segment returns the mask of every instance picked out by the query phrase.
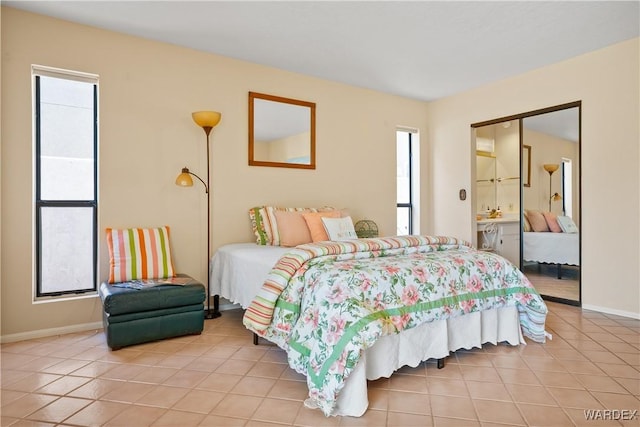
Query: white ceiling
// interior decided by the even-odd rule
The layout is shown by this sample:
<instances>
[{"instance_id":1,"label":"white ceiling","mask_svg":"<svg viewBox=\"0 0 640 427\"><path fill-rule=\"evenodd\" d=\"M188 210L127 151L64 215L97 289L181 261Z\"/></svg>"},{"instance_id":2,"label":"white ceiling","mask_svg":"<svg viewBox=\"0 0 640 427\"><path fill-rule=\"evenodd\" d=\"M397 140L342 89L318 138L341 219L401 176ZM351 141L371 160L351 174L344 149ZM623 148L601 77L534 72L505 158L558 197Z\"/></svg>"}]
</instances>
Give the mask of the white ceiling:
<instances>
[{"instance_id":1,"label":"white ceiling","mask_svg":"<svg viewBox=\"0 0 640 427\"><path fill-rule=\"evenodd\" d=\"M515 75L638 36L640 31L640 2L600 1L499 2L364 1L28 1L1 1L4 5L93 26L188 47L331 80L425 101L434 100Z\"/></svg>"}]
</instances>

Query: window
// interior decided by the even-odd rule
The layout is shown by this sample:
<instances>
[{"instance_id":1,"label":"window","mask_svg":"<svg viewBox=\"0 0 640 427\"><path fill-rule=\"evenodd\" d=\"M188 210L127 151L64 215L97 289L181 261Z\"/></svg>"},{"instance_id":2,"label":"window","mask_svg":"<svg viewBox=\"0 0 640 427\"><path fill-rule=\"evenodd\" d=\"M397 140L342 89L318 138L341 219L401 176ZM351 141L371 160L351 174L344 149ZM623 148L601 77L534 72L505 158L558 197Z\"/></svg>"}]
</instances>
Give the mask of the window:
<instances>
[{"instance_id":1,"label":"window","mask_svg":"<svg viewBox=\"0 0 640 427\"><path fill-rule=\"evenodd\" d=\"M36 297L92 292L96 290L97 240L97 76L64 70L33 66L32 73L34 78L35 180L35 245Z\"/></svg>"},{"instance_id":2,"label":"window","mask_svg":"<svg viewBox=\"0 0 640 427\"><path fill-rule=\"evenodd\" d=\"M416 130L412 129L398 129L396 135L396 153L397 175L397 235L407 235L419 233L417 225L417 198L419 193L417 183L419 183L417 161L418 157L418 134Z\"/></svg>"},{"instance_id":3,"label":"window","mask_svg":"<svg viewBox=\"0 0 640 427\"><path fill-rule=\"evenodd\" d=\"M562 193L563 213L567 216L572 217L573 196L572 193L572 164L571 159L562 158Z\"/></svg>"}]
</instances>

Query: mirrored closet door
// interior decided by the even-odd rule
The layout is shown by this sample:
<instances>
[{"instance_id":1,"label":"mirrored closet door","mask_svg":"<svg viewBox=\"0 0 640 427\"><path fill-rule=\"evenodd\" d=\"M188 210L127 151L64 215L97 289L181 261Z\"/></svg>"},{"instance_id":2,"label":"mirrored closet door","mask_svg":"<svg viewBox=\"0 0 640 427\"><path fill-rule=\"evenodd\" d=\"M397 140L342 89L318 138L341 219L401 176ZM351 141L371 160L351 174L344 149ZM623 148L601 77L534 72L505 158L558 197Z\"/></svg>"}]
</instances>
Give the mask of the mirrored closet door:
<instances>
[{"instance_id":1,"label":"mirrored closet door","mask_svg":"<svg viewBox=\"0 0 640 427\"><path fill-rule=\"evenodd\" d=\"M522 195L523 209L523 255L521 269L533 283L538 292L549 299L578 305L580 301L580 115L580 105L567 108L554 110L522 118L522 143L531 147L531 186L523 189Z\"/></svg>"},{"instance_id":2,"label":"mirrored closet door","mask_svg":"<svg viewBox=\"0 0 640 427\"><path fill-rule=\"evenodd\" d=\"M471 125L475 135L476 160L475 164L476 180L474 197L476 214L477 248L484 250L493 251L507 258L524 272L545 299L580 306L580 143L580 101Z\"/></svg>"}]
</instances>

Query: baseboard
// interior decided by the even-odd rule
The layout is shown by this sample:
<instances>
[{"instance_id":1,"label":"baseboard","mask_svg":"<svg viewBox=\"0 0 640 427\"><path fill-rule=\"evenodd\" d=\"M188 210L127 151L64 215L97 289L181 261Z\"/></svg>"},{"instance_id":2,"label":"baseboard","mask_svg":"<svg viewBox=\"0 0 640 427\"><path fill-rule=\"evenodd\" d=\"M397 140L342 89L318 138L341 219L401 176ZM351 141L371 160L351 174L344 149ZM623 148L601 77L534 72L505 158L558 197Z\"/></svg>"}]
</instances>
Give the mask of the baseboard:
<instances>
[{"instance_id":1,"label":"baseboard","mask_svg":"<svg viewBox=\"0 0 640 427\"><path fill-rule=\"evenodd\" d=\"M640 313L637 313L619 310L612 309L610 308L583 304L581 309L594 311L602 313L615 315L623 317L631 318L640 320Z\"/></svg>"},{"instance_id":2,"label":"baseboard","mask_svg":"<svg viewBox=\"0 0 640 427\"><path fill-rule=\"evenodd\" d=\"M83 324L71 325L63 327L37 330L14 334L0 336L0 343L7 343L47 337L92 330L103 329L103 324L100 320L100 322L87 323ZM223 311L241 308L239 304L229 302L220 305L219 310Z\"/></svg>"},{"instance_id":3,"label":"baseboard","mask_svg":"<svg viewBox=\"0 0 640 427\"><path fill-rule=\"evenodd\" d=\"M27 340L47 337L91 330L103 330L103 323L101 322L96 322L66 326L55 328L44 329L0 336L0 343L7 343Z\"/></svg>"}]
</instances>

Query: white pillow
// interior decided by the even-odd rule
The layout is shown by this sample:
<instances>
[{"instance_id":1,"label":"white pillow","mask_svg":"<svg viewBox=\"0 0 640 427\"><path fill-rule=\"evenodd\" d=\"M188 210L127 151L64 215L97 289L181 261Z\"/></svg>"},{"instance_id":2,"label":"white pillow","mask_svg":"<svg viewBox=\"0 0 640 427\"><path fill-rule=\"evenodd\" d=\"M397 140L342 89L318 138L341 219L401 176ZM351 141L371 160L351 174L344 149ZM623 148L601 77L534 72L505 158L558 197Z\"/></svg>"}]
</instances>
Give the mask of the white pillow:
<instances>
[{"instance_id":1,"label":"white pillow","mask_svg":"<svg viewBox=\"0 0 640 427\"><path fill-rule=\"evenodd\" d=\"M566 216L557 216L557 221L559 225L563 232L568 233L578 233L578 229L576 225L570 217Z\"/></svg>"},{"instance_id":2,"label":"white pillow","mask_svg":"<svg viewBox=\"0 0 640 427\"><path fill-rule=\"evenodd\" d=\"M358 238L354 228L353 222L350 216L345 216L347 217L337 218L323 217L321 218L330 241L337 241L354 239Z\"/></svg>"}]
</instances>

